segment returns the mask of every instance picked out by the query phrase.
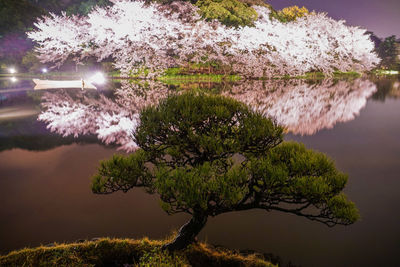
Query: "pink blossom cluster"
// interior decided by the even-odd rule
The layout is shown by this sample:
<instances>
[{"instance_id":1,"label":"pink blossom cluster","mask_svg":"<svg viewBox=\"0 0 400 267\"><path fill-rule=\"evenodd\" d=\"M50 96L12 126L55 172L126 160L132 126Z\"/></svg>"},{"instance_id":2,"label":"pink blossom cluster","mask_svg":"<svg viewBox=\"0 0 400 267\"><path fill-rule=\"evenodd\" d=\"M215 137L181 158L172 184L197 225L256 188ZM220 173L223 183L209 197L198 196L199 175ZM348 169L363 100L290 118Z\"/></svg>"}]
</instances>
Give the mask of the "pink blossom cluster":
<instances>
[{"instance_id":1,"label":"pink blossom cluster","mask_svg":"<svg viewBox=\"0 0 400 267\"><path fill-rule=\"evenodd\" d=\"M124 74L136 72L145 66L154 76L169 67L185 65L189 62L197 63L215 61L231 68L233 72L249 77L269 77L279 75L300 75L312 71L319 71L329 74L335 71L368 71L380 62L374 51L374 45L364 29L346 25L344 21L333 20L323 13L311 13L292 22L282 23L270 17L270 11L267 7L253 6L258 14L258 19L253 27L228 28L217 21L206 21L199 16L197 7L187 2L177 1L167 5L126 0L112 0L113 5L108 7L97 7L86 16L68 16L64 13L59 16L52 14L39 20L36 24L37 30L28 33L29 37L37 43L37 49L43 62L54 62L58 67L68 58L80 63L89 57L95 57L100 61L112 58L116 68Z\"/></svg>"}]
</instances>

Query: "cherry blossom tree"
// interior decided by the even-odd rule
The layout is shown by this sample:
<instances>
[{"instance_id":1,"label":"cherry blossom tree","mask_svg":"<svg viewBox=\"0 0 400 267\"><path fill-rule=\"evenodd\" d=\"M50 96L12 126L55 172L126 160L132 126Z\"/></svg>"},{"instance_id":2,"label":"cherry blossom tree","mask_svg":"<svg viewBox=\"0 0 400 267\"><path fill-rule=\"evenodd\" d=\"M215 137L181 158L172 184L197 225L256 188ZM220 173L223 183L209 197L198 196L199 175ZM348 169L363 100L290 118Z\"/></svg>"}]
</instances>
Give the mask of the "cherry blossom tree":
<instances>
[{"instance_id":1,"label":"cherry blossom tree","mask_svg":"<svg viewBox=\"0 0 400 267\"><path fill-rule=\"evenodd\" d=\"M87 54L88 49L86 47L89 43L89 34L86 28L86 21L78 16L76 15L68 16L64 13L57 15L50 12L49 16L39 19L35 26L41 30L28 33L28 37L32 39L37 43L36 50L39 54L39 58L43 63L50 62L54 63L58 67L62 65L69 57L76 62L80 62Z\"/></svg>"},{"instance_id":2,"label":"cherry blossom tree","mask_svg":"<svg viewBox=\"0 0 400 267\"><path fill-rule=\"evenodd\" d=\"M259 16L252 26L229 28L215 20L211 21L204 21L198 13L198 8L190 3L178 1L165 5L157 3L146 3L141 1L113 0L113 6L96 8L85 17L68 16L64 13L59 16L53 14L40 20L35 24L38 29L27 34L38 44L37 50L40 54L40 59L45 62L54 62L59 65L68 58L81 61L88 57L95 57L100 61L110 57L114 59L115 67L121 70L123 74L129 75L146 67L153 76L170 67L184 65L190 62L206 62L215 61L230 67L232 71L248 77L254 77L284 75L299 75L312 71L319 71L330 74L336 71L368 71L380 62L374 51L374 46L365 30L355 27L347 26L344 21L337 21L330 18L325 14L312 12L294 21L283 23L270 16L271 10L264 6L253 6Z\"/></svg>"}]
</instances>

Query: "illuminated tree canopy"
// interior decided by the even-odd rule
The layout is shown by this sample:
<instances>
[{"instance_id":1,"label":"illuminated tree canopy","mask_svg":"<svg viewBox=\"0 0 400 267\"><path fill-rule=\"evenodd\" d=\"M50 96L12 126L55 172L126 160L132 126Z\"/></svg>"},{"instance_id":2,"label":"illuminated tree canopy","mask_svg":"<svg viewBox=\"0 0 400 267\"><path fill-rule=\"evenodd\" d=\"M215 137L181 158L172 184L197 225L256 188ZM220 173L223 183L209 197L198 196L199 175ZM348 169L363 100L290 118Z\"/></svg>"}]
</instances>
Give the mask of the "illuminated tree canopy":
<instances>
[{"instance_id":1,"label":"illuminated tree canopy","mask_svg":"<svg viewBox=\"0 0 400 267\"><path fill-rule=\"evenodd\" d=\"M135 141L141 148L129 156L115 155L111 159L102 162L97 174L93 177L92 190L98 194L108 194L118 191L126 192L135 187L142 187L149 193L159 194L162 208L169 214L184 212L193 216L180 230L175 240L164 247L170 250L183 249L193 242L209 218L227 212L255 209L262 209L266 211L279 211L297 215L332 226L339 224L347 225L356 221L359 216L355 205L341 192L347 181L347 176L336 169L333 161L323 154L305 148L302 144L282 141L283 129L259 113L253 112L245 105L229 98L190 92L177 96L170 96L158 105L145 108L140 116L140 123L134 135Z\"/></svg>"},{"instance_id":2,"label":"illuminated tree canopy","mask_svg":"<svg viewBox=\"0 0 400 267\"><path fill-rule=\"evenodd\" d=\"M113 6L95 8L86 16L52 14L39 20L36 24L37 30L30 32L29 37L37 43L37 50L43 62L53 62L57 67L70 58L78 63L94 56L100 61L113 58L115 67L121 70L123 74L129 75L145 67L154 75L170 67L185 65L189 62L197 63L216 62L229 68L231 72L254 77L270 77L276 75L300 75L312 71L319 71L329 74L335 71L364 71L372 69L380 61L374 52L374 45L364 30L357 27L347 26L344 21L337 21L322 13L309 12L305 10L292 8L282 12L290 21L284 23L274 18L272 9L267 5L253 5L235 1L200 1L195 5L188 2L177 1L164 4L160 3L123 0L112 0ZM223 24L231 25L236 27L230 27Z\"/></svg>"}]
</instances>

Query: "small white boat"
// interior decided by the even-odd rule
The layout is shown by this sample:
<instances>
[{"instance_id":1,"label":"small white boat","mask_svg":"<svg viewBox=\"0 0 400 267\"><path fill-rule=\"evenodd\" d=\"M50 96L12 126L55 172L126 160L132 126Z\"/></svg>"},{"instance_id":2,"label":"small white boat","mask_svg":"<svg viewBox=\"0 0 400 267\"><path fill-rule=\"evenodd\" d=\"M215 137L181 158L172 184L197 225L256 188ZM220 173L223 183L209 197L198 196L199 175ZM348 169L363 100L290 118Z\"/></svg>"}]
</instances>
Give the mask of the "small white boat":
<instances>
[{"instance_id":1,"label":"small white boat","mask_svg":"<svg viewBox=\"0 0 400 267\"><path fill-rule=\"evenodd\" d=\"M97 89L92 83L86 80L80 79L82 80L58 80L60 81L54 80L47 80L33 79L33 81L36 85L35 84L34 90L50 89L63 88L73 88L90 89Z\"/></svg>"}]
</instances>

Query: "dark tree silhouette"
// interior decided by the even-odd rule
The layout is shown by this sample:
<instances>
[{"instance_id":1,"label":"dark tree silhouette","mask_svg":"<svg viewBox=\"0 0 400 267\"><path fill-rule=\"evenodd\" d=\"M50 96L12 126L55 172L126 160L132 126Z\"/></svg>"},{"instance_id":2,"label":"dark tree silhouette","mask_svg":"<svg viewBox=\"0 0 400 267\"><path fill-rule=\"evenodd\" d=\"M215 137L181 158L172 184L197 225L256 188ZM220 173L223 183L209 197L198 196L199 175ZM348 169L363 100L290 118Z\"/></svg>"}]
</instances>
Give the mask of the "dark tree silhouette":
<instances>
[{"instance_id":1,"label":"dark tree silhouette","mask_svg":"<svg viewBox=\"0 0 400 267\"><path fill-rule=\"evenodd\" d=\"M158 106L148 107L141 114L139 127L134 135L135 141L142 148L135 153L128 156L114 155L112 159L102 162L97 175L93 179L92 189L94 193L107 194L120 190L125 192L135 187L144 187L147 192L156 193L160 196L162 207L168 214L183 212L193 215L190 221L182 226L176 238L164 247L172 251L185 248L194 241L197 235L205 225L209 216L216 216L223 213L253 209L276 210L297 215L332 226L339 224L347 225L356 221L359 216L355 205L341 193L347 181L347 176L336 169L333 162L323 154L306 149L304 145L292 142L282 142L283 129L274 122L250 110L247 106L232 99L192 92L177 96L172 96L162 101Z\"/></svg>"},{"instance_id":2,"label":"dark tree silhouette","mask_svg":"<svg viewBox=\"0 0 400 267\"><path fill-rule=\"evenodd\" d=\"M381 66L391 69L400 69L400 62L398 48L396 47L400 46L396 41L396 36L392 35L394 36L387 37L380 45L378 49L378 54L382 60L381 62Z\"/></svg>"}]
</instances>

